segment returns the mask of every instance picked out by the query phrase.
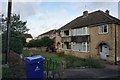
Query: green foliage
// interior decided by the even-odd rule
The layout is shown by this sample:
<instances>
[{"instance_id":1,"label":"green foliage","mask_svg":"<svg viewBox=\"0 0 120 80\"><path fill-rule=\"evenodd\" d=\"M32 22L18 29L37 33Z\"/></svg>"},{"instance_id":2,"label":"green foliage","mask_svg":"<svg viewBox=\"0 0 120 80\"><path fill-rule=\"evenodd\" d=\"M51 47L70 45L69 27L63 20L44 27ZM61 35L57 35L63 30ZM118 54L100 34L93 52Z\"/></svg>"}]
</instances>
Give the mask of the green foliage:
<instances>
[{"instance_id":1,"label":"green foliage","mask_svg":"<svg viewBox=\"0 0 120 80\"><path fill-rule=\"evenodd\" d=\"M11 16L11 30L16 31L21 33L25 33L26 32L30 30L26 27L26 25L27 21L21 21L20 19L20 15L14 14ZM2 21L3 24L4 22L4 25L2 25L2 30L3 32L7 30L7 21L8 19L7 18L3 18Z\"/></svg>"},{"instance_id":2,"label":"green foliage","mask_svg":"<svg viewBox=\"0 0 120 80\"><path fill-rule=\"evenodd\" d=\"M13 74L13 71L11 69L7 68L2 68L2 75L3 77Z\"/></svg>"},{"instance_id":3,"label":"green foliage","mask_svg":"<svg viewBox=\"0 0 120 80\"><path fill-rule=\"evenodd\" d=\"M64 56L64 52L59 52L61 53L57 53L57 54L59 57L63 57Z\"/></svg>"},{"instance_id":4,"label":"green foliage","mask_svg":"<svg viewBox=\"0 0 120 80\"><path fill-rule=\"evenodd\" d=\"M23 38L21 34L22 34L28 31L30 29L27 29L26 24L28 22L24 21L26 22L20 20L20 15L13 14L11 17L11 23L10 38L10 50L14 50L13 51L20 54L21 52L22 54L22 50L26 43L26 39L24 37ZM2 33L3 31L2 38L2 52L5 52L6 54L6 49L7 35L7 20L9 19L5 18L2 18L2 25L3 23L2 28Z\"/></svg>"},{"instance_id":5,"label":"green foliage","mask_svg":"<svg viewBox=\"0 0 120 80\"><path fill-rule=\"evenodd\" d=\"M96 59L92 57L88 57L85 62L86 62L86 65L93 68L102 68L103 66L100 61L99 59Z\"/></svg>"},{"instance_id":6,"label":"green foliage","mask_svg":"<svg viewBox=\"0 0 120 80\"><path fill-rule=\"evenodd\" d=\"M88 58L84 60L85 59L80 59L74 56L70 55L66 55L65 58L65 59L67 63L67 67L69 68L70 67L74 67L87 66L93 68L100 68L105 67L101 64L100 60L92 57L88 57Z\"/></svg>"},{"instance_id":7,"label":"green foliage","mask_svg":"<svg viewBox=\"0 0 120 80\"><path fill-rule=\"evenodd\" d=\"M50 53L52 53L52 50L47 51Z\"/></svg>"},{"instance_id":8,"label":"green foliage","mask_svg":"<svg viewBox=\"0 0 120 80\"><path fill-rule=\"evenodd\" d=\"M67 67L69 68L70 67L78 67L86 65L85 64L84 60L83 60L71 55L67 55L66 54L65 59L67 63Z\"/></svg>"},{"instance_id":9,"label":"green foliage","mask_svg":"<svg viewBox=\"0 0 120 80\"><path fill-rule=\"evenodd\" d=\"M31 48L32 47L43 47L41 46L46 47L51 45L55 42L53 40L48 37L44 36L46 37L40 38L42 39L33 40L28 43L27 47Z\"/></svg>"},{"instance_id":10,"label":"green foliage","mask_svg":"<svg viewBox=\"0 0 120 80\"><path fill-rule=\"evenodd\" d=\"M10 37L10 50L12 50L17 53L19 54L22 53L23 48L25 43L25 38L23 37L22 36L19 32L11 30ZM5 54L6 50L6 44L7 40L6 42L7 38L7 32L5 31L2 35L2 52L4 52Z\"/></svg>"},{"instance_id":11,"label":"green foliage","mask_svg":"<svg viewBox=\"0 0 120 80\"><path fill-rule=\"evenodd\" d=\"M44 61L43 68L45 70L53 70L53 64L54 66L54 70L60 70L60 63L55 61L56 60L54 60L50 58L51 59L46 59L46 61ZM47 67L47 65L48 65L48 66Z\"/></svg>"}]
</instances>

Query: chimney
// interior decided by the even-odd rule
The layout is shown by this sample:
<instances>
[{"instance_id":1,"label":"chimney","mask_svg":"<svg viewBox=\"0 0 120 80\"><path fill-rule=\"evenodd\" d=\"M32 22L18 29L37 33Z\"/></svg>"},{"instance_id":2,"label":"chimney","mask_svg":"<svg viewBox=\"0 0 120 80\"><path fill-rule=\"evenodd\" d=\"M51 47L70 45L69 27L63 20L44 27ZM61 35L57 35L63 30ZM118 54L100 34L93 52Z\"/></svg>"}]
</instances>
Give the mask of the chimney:
<instances>
[{"instance_id":1,"label":"chimney","mask_svg":"<svg viewBox=\"0 0 120 80\"><path fill-rule=\"evenodd\" d=\"M109 10L107 10L105 11L108 16L109 14Z\"/></svg>"},{"instance_id":2,"label":"chimney","mask_svg":"<svg viewBox=\"0 0 120 80\"><path fill-rule=\"evenodd\" d=\"M83 16L87 16L88 15L88 11L84 11L83 14Z\"/></svg>"}]
</instances>

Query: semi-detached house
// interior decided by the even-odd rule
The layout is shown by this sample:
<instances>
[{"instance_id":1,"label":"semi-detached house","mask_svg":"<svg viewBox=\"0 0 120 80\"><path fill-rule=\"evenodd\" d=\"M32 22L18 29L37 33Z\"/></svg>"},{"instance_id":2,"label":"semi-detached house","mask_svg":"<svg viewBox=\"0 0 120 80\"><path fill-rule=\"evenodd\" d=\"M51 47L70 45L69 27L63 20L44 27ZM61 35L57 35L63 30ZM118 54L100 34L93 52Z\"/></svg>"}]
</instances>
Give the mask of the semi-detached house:
<instances>
[{"instance_id":1,"label":"semi-detached house","mask_svg":"<svg viewBox=\"0 0 120 80\"><path fill-rule=\"evenodd\" d=\"M116 62L120 60L120 20L110 15L108 10L107 10L104 12L100 10L90 13L87 12L89 11L84 11L82 16L80 16L70 22L59 29L57 30L56 37L56 43L55 41L57 52L64 52L65 54L69 54L82 58L86 58L91 55L91 56L100 58L105 60L109 62Z\"/></svg>"}]
</instances>

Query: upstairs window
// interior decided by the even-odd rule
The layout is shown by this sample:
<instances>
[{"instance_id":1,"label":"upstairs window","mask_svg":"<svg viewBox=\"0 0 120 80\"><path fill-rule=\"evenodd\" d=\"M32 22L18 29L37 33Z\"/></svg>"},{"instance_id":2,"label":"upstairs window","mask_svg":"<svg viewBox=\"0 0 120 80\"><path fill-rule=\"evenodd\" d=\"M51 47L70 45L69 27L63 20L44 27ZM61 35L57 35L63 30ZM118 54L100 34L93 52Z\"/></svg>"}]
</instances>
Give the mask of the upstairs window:
<instances>
[{"instance_id":1,"label":"upstairs window","mask_svg":"<svg viewBox=\"0 0 120 80\"><path fill-rule=\"evenodd\" d=\"M64 32L64 36L69 36L69 30L65 30Z\"/></svg>"},{"instance_id":2,"label":"upstairs window","mask_svg":"<svg viewBox=\"0 0 120 80\"><path fill-rule=\"evenodd\" d=\"M88 35L89 34L88 29L87 27L81 27L83 28L78 28L73 30L73 35Z\"/></svg>"},{"instance_id":3,"label":"upstairs window","mask_svg":"<svg viewBox=\"0 0 120 80\"><path fill-rule=\"evenodd\" d=\"M59 38L61 36L60 32L58 32L57 35Z\"/></svg>"},{"instance_id":4,"label":"upstairs window","mask_svg":"<svg viewBox=\"0 0 120 80\"><path fill-rule=\"evenodd\" d=\"M108 33L108 25L107 24L99 26L99 33L102 34Z\"/></svg>"},{"instance_id":5,"label":"upstairs window","mask_svg":"<svg viewBox=\"0 0 120 80\"><path fill-rule=\"evenodd\" d=\"M69 30L62 30L61 33L62 33L62 37L65 36L69 36L70 35L69 32L70 34Z\"/></svg>"}]
</instances>

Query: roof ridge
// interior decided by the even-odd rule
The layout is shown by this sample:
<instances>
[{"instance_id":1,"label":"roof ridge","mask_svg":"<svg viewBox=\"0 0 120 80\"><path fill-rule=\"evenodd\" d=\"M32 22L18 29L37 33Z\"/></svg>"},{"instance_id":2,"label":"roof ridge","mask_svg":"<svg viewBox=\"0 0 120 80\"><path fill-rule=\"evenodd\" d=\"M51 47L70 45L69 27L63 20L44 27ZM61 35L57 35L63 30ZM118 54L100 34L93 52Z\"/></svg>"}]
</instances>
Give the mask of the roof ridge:
<instances>
[{"instance_id":1,"label":"roof ridge","mask_svg":"<svg viewBox=\"0 0 120 80\"><path fill-rule=\"evenodd\" d=\"M102 11L101 11L103 15L104 15L109 18L109 19L113 21L115 19L113 19L105 13Z\"/></svg>"}]
</instances>

